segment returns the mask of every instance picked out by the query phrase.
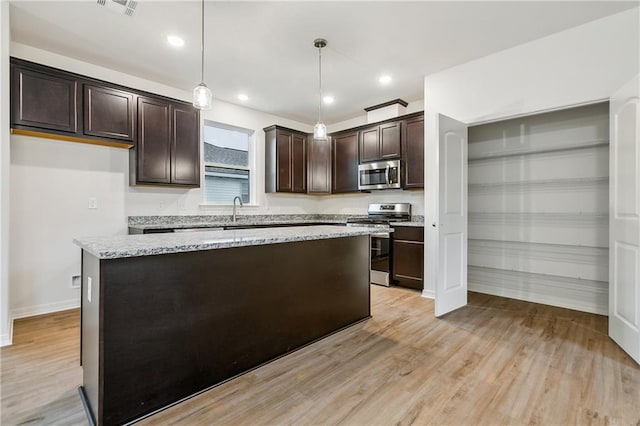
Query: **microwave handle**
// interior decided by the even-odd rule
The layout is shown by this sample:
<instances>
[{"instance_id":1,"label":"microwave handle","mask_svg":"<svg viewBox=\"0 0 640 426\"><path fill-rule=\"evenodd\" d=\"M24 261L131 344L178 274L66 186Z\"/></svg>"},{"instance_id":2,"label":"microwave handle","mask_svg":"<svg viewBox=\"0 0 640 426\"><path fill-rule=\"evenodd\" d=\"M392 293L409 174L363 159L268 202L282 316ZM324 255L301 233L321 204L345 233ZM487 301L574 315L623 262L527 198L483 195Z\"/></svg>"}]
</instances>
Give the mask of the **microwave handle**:
<instances>
[{"instance_id":1,"label":"microwave handle","mask_svg":"<svg viewBox=\"0 0 640 426\"><path fill-rule=\"evenodd\" d=\"M390 165L387 165L385 171L386 183L389 184L390 184L390 175L389 177L390 171Z\"/></svg>"}]
</instances>

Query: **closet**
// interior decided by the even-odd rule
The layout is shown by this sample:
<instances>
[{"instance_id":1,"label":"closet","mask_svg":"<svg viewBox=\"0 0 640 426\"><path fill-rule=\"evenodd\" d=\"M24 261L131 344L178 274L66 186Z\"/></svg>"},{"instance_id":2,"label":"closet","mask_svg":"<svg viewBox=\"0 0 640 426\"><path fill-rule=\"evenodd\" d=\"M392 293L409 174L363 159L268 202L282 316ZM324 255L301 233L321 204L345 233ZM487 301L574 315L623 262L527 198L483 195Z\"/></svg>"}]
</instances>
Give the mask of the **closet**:
<instances>
[{"instance_id":1,"label":"closet","mask_svg":"<svg viewBox=\"0 0 640 426\"><path fill-rule=\"evenodd\" d=\"M608 310L609 176L609 103L595 104L516 118L468 127L468 290L607 315Z\"/></svg>"}]
</instances>

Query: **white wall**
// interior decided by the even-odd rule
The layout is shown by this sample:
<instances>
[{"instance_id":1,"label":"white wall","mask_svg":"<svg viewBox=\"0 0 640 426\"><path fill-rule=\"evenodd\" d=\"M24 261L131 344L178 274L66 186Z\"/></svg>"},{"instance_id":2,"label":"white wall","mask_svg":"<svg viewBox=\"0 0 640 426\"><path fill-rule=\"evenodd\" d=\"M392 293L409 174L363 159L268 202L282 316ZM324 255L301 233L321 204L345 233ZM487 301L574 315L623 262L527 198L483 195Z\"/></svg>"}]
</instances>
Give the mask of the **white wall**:
<instances>
[{"instance_id":1,"label":"white wall","mask_svg":"<svg viewBox=\"0 0 640 426\"><path fill-rule=\"evenodd\" d=\"M466 123L474 123L585 103L608 98L615 90L638 73L639 63L639 9L635 8L537 40L425 77L425 162L426 166L425 187L425 222L430 223L439 221L437 211L438 166L437 114L441 113ZM425 295L433 294L438 263L437 234L435 229L427 226L425 258Z\"/></svg>"},{"instance_id":2,"label":"white wall","mask_svg":"<svg viewBox=\"0 0 640 426\"><path fill-rule=\"evenodd\" d=\"M11 323L9 319L9 207L10 187L9 183L10 157L9 130L9 54L10 38L9 15L9 2L2 0L0 4L0 347L11 342Z\"/></svg>"},{"instance_id":3,"label":"white wall","mask_svg":"<svg viewBox=\"0 0 640 426\"><path fill-rule=\"evenodd\" d=\"M353 118L339 122L327 125L329 133L335 132L360 126L368 124L366 111L363 114ZM424 100L420 99L420 100L409 102L407 106L403 115L421 111L425 110L424 109Z\"/></svg>"}]
</instances>

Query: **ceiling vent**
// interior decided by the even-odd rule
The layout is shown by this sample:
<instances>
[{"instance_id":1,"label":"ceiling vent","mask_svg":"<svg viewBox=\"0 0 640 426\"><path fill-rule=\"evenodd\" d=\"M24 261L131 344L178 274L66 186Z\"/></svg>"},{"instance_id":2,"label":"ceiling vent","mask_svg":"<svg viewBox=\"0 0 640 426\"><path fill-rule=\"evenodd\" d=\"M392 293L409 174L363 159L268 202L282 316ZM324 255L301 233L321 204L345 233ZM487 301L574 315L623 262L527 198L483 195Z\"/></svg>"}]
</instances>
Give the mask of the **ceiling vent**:
<instances>
[{"instance_id":1,"label":"ceiling vent","mask_svg":"<svg viewBox=\"0 0 640 426\"><path fill-rule=\"evenodd\" d=\"M116 13L125 15L132 16L134 12L138 2L135 0L97 0L98 5L104 6L108 9Z\"/></svg>"}]
</instances>

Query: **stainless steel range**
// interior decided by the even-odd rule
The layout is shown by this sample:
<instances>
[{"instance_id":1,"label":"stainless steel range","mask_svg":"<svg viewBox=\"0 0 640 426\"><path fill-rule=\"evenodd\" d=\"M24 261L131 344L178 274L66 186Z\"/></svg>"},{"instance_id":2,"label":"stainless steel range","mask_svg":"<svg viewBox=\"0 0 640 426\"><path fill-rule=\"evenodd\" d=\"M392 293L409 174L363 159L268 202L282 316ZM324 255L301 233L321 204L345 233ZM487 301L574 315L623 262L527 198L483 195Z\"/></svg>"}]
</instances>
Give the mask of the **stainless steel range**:
<instances>
[{"instance_id":1,"label":"stainless steel range","mask_svg":"<svg viewBox=\"0 0 640 426\"><path fill-rule=\"evenodd\" d=\"M371 234L371 260L370 283L386 286L390 286L392 274L393 254L391 240L386 232ZM411 218L411 203L393 203L385 204L373 203L368 205L368 216L365 218L351 218L347 220L347 226L378 226L384 228L388 227L391 222L409 221Z\"/></svg>"}]
</instances>

